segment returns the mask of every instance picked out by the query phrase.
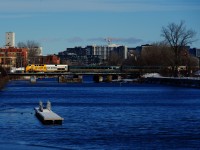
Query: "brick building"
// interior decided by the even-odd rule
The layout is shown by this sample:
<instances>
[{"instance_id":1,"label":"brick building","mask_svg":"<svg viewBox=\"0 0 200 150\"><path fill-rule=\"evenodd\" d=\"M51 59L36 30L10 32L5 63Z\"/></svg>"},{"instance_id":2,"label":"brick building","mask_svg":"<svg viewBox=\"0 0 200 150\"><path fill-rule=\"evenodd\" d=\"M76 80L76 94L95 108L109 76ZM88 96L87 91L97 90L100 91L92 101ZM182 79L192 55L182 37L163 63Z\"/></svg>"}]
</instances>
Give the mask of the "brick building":
<instances>
[{"instance_id":1,"label":"brick building","mask_svg":"<svg viewBox=\"0 0 200 150\"><path fill-rule=\"evenodd\" d=\"M27 65L27 59L28 49L26 48L21 48L11 47L7 47L5 48L0 48L0 62L1 66L6 68L15 67L23 67Z\"/></svg>"},{"instance_id":2,"label":"brick building","mask_svg":"<svg viewBox=\"0 0 200 150\"><path fill-rule=\"evenodd\" d=\"M54 55L50 55L46 56L37 56L31 59L34 61L30 64L60 64L60 58L58 56Z\"/></svg>"}]
</instances>

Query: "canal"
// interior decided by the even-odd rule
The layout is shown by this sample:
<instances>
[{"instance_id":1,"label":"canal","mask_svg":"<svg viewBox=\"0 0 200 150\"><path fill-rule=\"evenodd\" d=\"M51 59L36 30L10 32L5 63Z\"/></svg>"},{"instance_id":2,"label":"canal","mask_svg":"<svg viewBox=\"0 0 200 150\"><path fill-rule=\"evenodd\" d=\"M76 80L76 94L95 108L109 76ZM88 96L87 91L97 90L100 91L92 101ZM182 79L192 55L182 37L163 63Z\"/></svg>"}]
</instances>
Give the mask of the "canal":
<instances>
[{"instance_id":1,"label":"canal","mask_svg":"<svg viewBox=\"0 0 200 150\"><path fill-rule=\"evenodd\" d=\"M4 89L0 93L0 149L10 149L8 148L21 149L84 149L182 149L187 148L191 149L200 148L200 90L198 89L146 84L114 83L94 83L88 78L82 83L57 83L57 79L52 79L38 80L36 84L32 84L28 81L10 81ZM42 100L45 105L48 100L52 102L52 110L64 118L63 125L52 125L44 126L35 116L34 111L34 107L38 106L38 102Z\"/></svg>"}]
</instances>

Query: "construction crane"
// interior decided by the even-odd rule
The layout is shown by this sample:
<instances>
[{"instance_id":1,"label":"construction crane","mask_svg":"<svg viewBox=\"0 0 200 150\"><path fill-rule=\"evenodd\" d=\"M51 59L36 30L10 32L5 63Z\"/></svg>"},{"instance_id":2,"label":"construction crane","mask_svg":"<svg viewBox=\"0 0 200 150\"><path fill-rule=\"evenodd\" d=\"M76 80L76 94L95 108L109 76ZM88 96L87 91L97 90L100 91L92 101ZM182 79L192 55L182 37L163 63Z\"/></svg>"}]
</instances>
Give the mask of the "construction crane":
<instances>
[{"instance_id":1,"label":"construction crane","mask_svg":"<svg viewBox=\"0 0 200 150\"><path fill-rule=\"evenodd\" d=\"M108 44L109 46L111 44L112 40L112 39L108 37L108 38L105 39L105 40Z\"/></svg>"}]
</instances>

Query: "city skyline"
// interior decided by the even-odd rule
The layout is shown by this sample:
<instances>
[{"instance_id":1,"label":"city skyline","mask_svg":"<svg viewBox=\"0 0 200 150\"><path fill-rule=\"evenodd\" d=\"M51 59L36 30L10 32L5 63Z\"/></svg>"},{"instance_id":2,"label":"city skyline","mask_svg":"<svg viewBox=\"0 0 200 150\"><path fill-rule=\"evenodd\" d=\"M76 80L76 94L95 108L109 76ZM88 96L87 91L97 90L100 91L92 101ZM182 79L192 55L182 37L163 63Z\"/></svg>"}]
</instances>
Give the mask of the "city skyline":
<instances>
[{"instance_id":1,"label":"city skyline","mask_svg":"<svg viewBox=\"0 0 200 150\"><path fill-rule=\"evenodd\" d=\"M93 45L93 44L102 45L107 45L105 38L111 38L113 43L133 47L145 44L152 44L150 43L161 41L162 37L160 36L162 27L167 25L172 22L179 23L183 20L187 29L192 29L197 32L196 39L199 40L190 45L192 47L200 48L200 22L198 15L200 12L200 2L195 0L154 0L150 1L146 0L87 0L83 1L79 0L68 1L62 0L33 0L35 1L27 0L1 0L0 11L1 28L0 29L0 47L5 47L5 32L15 32L16 36L16 44L19 42L25 42L28 40L32 40L40 43L43 48L43 53L44 55L57 53L65 50L69 47Z\"/></svg>"}]
</instances>

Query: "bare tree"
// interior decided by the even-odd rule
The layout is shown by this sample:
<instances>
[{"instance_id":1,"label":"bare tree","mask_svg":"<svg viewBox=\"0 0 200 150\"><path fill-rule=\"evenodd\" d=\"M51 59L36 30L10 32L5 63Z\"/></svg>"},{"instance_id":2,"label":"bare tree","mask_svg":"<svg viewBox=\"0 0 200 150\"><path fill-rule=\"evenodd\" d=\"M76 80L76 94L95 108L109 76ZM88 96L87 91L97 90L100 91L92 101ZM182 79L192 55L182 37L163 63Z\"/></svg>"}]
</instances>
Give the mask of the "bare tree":
<instances>
[{"instance_id":1,"label":"bare tree","mask_svg":"<svg viewBox=\"0 0 200 150\"><path fill-rule=\"evenodd\" d=\"M136 66L140 65L138 64L139 60L138 61L140 54L140 53L135 50L133 50L129 52L127 58L128 59L123 60L122 66L123 65Z\"/></svg>"},{"instance_id":2,"label":"bare tree","mask_svg":"<svg viewBox=\"0 0 200 150\"><path fill-rule=\"evenodd\" d=\"M40 46L41 45L37 42L28 40L28 41L24 43L25 42L20 42L16 45L20 48L28 48L28 57L29 63L35 63L36 61L36 56L39 56L39 52L38 49Z\"/></svg>"},{"instance_id":3,"label":"bare tree","mask_svg":"<svg viewBox=\"0 0 200 150\"><path fill-rule=\"evenodd\" d=\"M145 66L161 66L163 67L172 66L174 62L173 61L174 54L172 50L164 43L160 42L162 43L155 43L151 45L153 46L148 47L143 50L142 49L141 56L140 61L141 61L140 63Z\"/></svg>"},{"instance_id":4,"label":"bare tree","mask_svg":"<svg viewBox=\"0 0 200 150\"><path fill-rule=\"evenodd\" d=\"M108 65L121 65L122 63L122 59L116 52L112 51L110 54L108 61Z\"/></svg>"},{"instance_id":5,"label":"bare tree","mask_svg":"<svg viewBox=\"0 0 200 150\"><path fill-rule=\"evenodd\" d=\"M186 28L183 21L181 21L180 24L171 23L166 27L162 27L161 35L168 44L170 47L174 52L175 57L174 58L174 67L173 65L174 76L177 76L178 74L178 67L180 64L180 57L181 51L184 51L186 47L187 46L195 41L194 36L195 38L196 32L194 30L190 29L189 30L187 29Z\"/></svg>"}]
</instances>

